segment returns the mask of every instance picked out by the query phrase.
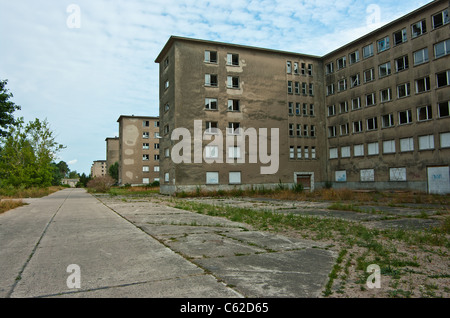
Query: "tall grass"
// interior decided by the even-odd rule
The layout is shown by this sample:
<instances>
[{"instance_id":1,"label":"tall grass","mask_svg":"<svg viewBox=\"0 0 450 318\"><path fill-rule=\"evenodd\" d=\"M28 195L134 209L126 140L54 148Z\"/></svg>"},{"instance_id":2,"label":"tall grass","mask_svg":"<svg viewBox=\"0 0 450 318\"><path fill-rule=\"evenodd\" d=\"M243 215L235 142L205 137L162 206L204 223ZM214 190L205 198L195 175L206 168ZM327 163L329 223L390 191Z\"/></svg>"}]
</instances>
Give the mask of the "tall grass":
<instances>
[{"instance_id":1,"label":"tall grass","mask_svg":"<svg viewBox=\"0 0 450 318\"><path fill-rule=\"evenodd\" d=\"M31 188L26 188L18 187L20 188L8 187L4 187L0 188L0 198L38 198L43 197L60 190L64 187L56 186L50 186L52 187L44 188L35 187Z\"/></svg>"},{"instance_id":2,"label":"tall grass","mask_svg":"<svg viewBox=\"0 0 450 318\"><path fill-rule=\"evenodd\" d=\"M27 205L21 200L1 200L0 203L0 214L5 212L7 211L23 205Z\"/></svg>"}]
</instances>

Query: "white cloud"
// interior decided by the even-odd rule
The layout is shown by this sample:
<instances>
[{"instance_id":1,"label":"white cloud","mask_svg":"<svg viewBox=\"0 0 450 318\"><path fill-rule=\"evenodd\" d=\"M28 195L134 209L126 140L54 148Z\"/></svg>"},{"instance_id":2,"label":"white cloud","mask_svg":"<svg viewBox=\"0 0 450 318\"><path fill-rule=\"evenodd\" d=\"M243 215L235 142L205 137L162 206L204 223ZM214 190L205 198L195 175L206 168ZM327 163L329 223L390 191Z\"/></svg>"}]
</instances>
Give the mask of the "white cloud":
<instances>
[{"instance_id":1,"label":"white cloud","mask_svg":"<svg viewBox=\"0 0 450 318\"><path fill-rule=\"evenodd\" d=\"M68 164L69 165L73 165L77 163L78 161L79 160L76 159L68 161L67 165Z\"/></svg>"}]
</instances>

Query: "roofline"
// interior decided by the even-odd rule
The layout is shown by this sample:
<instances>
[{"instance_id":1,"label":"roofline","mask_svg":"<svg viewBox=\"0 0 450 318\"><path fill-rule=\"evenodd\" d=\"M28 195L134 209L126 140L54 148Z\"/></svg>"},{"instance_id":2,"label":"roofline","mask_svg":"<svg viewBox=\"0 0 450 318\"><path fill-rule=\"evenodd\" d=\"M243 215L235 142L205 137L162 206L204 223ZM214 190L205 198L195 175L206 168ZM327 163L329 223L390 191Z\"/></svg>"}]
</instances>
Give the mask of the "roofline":
<instances>
[{"instance_id":1,"label":"roofline","mask_svg":"<svg viewBox=\"0 0 450 318\"><path fill-rule=\"evenodd\" d=\"M324 60L330 56L335 54L340 51L345 49L361 41L365 38L368 38L377 33L378 33L384 29L389 28L394 25L398 23L402 20L406 19L414 15L423 10L438 4L441 0L432 0L432 1L396 19L383 25L380 27L354 40L322 56L323 61Z\"/></svg>"},{"instance_id":2,"label":"roofline","mask_svg":"<svg viewBox=\"0 0 450 318\"><path fill-rule=\"evenodd\" d=\"M299 56L299 55L310 58L318 59L322 58L319 56L308 54L271 49L245 45L236 44L230 43L199 39L176 36L172 35L166 43L158 56L155 60L155 63L160 63L169 50L176 41L181 41L197 43L205 44L226 46L252 50L263 51L272 53L276 53L286 55L294 55Z\"/></svg>"},{"instance_id":3,"label":"roofline","mask_svg":"<svg viewBox=\"0 0 450 318\"><path fill-rule=\"evenodd\" d=\"M118 123L122 118L126 118L143 119L159 119L159 116L143 116L127 115L120 115L120 116L117 120Z\"/></svg>"}]
</instances>

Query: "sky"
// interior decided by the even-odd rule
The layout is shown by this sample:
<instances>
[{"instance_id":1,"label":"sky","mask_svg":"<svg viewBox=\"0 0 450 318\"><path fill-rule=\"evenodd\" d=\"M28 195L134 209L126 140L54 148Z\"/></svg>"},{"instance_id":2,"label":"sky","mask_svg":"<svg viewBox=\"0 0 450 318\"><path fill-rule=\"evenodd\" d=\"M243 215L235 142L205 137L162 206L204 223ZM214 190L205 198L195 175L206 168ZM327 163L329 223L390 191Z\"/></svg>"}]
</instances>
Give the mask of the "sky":
<instances>
[{"instance_id":1,"label":"sky","mask_svg":"<svg viewBox=\"0 0 450 318\"><path fill-rule=\"evenodd\" d=\"M62 160L68 163L70 170L88 174L93 161L106 159L106 138L118 136L118 119L120 115L159 116L159 67L154 61L171 35L322 56L355 39L430 2L421 0L332 0L218 0L214 1L192 0L16 0L0 0L0 80L8 79L7 87L14 96L11 100L22 108L14 113L14 117L24 117L26 122L39 118L47 120L56 136L56 141L67 147L57 155L56 163Z\"/></svg>"}]
</instances>

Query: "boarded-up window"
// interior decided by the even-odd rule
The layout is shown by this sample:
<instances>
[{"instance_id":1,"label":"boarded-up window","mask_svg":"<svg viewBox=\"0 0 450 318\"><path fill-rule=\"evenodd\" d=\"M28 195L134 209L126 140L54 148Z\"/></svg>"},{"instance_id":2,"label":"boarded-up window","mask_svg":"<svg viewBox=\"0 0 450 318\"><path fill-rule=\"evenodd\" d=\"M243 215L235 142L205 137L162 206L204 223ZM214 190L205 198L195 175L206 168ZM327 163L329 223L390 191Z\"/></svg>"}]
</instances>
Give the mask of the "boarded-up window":
<instances>
[{"instance_id":1,"label":"boarded-up window","mask_svg":"<svg viewBox=\"0 0 450 318\"><path fill-rule=\"evenodd\" d=\"M446 132L448 133L441 133L440 136L440 147L443 148L449 148L450 146L450 132Z\"/></svg>"},{"instance_id":2,"label":"boarded-up window","mask_svg":"<svg viewBox=\"0 0 450 318\"><path fill-rule=\"evenodd\" d=\"M346 182L347 180L346 175L346 171L344 170L340 171L335 171L335 181L338 182Z\"/></svg>"},{"instance_id":3,"label":"boarded-up window","mask_svg":"<svg viewBox=\"0 0 450 318\"><path fill-rule=\"evenodd\" d=\"M206 184L218 184L219 182L219 173L217 172L206 172Z\"/></svg>"},{"instance_id":4,"label":"boarded-up window","mask_svg":"<svg viewBox=\"0 0 450 318\"><path fill-rule=\"evenodd\" d=\"M400 151L402 152L413 151L414 149L414 145L413 138L402 138L404 139L400 139Z\"/></svg>"},{"instance_id":5,"label":"boarded-up window","mask_svg":"<svg viewBox=\"0 0 450 318\"><path fill-rule=\"evenodd\" d=\"M391 168L389 169L390 181L406 181L406 168Z\"/></svg>"},{"instance_id":6,"label":"boarded-up window","mask_svg":"<svg viewBox=\"0 0 450 318\"><path fill-rule=\"evenodd\" d=\"M374 180L374 169L363 169L361 170L360 171L360 181L363 182L373 182Z\"/></svg>"},{"instance_id":7,"label":"boarded-up window","mask_svg":"<svg viewBox=\"0 0 450 318\"><path fill-rule=\"evenodd\" d=\"M419 150L434 149L434 135L427 135L425 136L419 136L418 140L419 142Z\"/></svg>"},{"instance_id":8,"label":"boarded-up window","mask_svg":"<svg viewBox=\"0 0 450 318\"><path fill-rule=\"evenodd\" d=\"M232 184L240 184L241 182L241 172L229 172L229 183Z\"/></svg>"}]
</instances>

